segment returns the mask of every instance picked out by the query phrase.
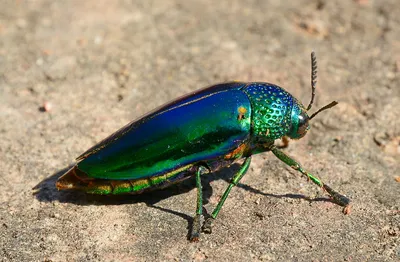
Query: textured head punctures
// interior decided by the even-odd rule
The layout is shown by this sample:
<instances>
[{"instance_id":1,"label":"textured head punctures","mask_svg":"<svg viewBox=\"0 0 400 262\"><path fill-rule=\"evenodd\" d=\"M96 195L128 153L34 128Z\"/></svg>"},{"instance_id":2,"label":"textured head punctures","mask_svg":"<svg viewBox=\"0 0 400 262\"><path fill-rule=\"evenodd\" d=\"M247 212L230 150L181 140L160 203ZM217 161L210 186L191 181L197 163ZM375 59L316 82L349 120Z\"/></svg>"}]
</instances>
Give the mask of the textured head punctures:
<instances>
[{"instance_id":1,"label":"textured head punctures","mask_svg":"<svg viewBox=\"0 0 400 262\"><path fill-rule=\"evenodd\" d=\"M252 128L255 135L274 140L280 138L288 133L291 128L291 115L293 103L297 103L297 101L286 91L281 87L267 83L251 83L242 90L248 95L252 105Z\"/></svg>"}]
</instances>

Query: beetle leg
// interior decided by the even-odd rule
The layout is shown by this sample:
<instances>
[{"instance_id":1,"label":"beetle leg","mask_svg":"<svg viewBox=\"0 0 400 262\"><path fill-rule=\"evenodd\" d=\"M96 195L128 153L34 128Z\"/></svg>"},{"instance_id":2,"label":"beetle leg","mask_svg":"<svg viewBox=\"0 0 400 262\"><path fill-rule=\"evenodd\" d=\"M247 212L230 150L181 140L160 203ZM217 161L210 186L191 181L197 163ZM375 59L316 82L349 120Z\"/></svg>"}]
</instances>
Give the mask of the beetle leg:
<instances>
[{"instance_id":1,"label":"beetle leg","mask_svg":"<svg viewBox=\"0 0 400 262\"><path fill-rule=\"evenodd\" d=\"M217 205L217 206L213 211L210 217L206 219L202 228L203 232L207 233L211 233L211 227L212 221L216 218L222 207L230 192L232 188L238 184L241 179L246 173L250 165L251 161L251 156L247 157L241 166L240 170L232 177L231 181Z\"/></svg>"},{"instance_id":2,"label":"beetle leg","mask_svg":"<svg viewBox=\"0 0 400 262\"><path fill-rule=\"evenodd\" d=\"M190 241L194 242L199 240L201 224L201 219L203 204L202 188L201 179L201 175L207 173L208 169L200 165L197 169L196 173L196 177L197 197L197 203L196 212L193 220L193 224L190 236Z\"/></svg>"},{"instance_id":3,"label":"beetle leg","mask_svg":"<svg viewBox=\"0 0 400 262\"><path fill-rule=\"evenodd\" d=\"M346 214L350 212L350 199L344 196L337 192L327 185L323 183L320 179L316 177L304 170L298 162L274 146L270 148L276 157L277 157L282 161L293 168L294 169L300 172L304 175L310 180L317 185L326 191L331 196L335 203L336 203L344 207L344 208L343 212Z\"/></svg>"},{"instance_id":4,"label":"beetle leg","mask_svg":"<svg viewBox=\"0 0 400 262\"><path fill-rule=\"evenodd\" d=\"M289 137L285 136L283 136L281 140L282 140L282 145L279 146L279 148L287 148L289 145L289 141L290 143Z\"/></svg>"}]
</instances>

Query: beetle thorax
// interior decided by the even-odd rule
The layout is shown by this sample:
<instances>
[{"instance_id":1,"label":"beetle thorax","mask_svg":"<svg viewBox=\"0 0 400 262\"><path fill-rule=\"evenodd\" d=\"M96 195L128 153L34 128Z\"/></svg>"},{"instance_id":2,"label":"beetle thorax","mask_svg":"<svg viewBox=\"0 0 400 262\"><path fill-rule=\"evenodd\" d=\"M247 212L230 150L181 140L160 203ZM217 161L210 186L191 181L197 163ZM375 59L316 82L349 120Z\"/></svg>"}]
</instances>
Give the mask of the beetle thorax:
<instances>
[{"instance_id":1,"label":"beetle thorax","mask_svg":"<svg viewBox=\"0 0 400 262\"><path fill-rule=\"evenodd\" d=\"M252 133L257 137L269 140L274 140L280 138L289 132L291 125L291 111L295 99L290 94L280 87L271 84L261 83L252 83L243 90L248 95L252 105Z\"/></svg>"}]
</instances>

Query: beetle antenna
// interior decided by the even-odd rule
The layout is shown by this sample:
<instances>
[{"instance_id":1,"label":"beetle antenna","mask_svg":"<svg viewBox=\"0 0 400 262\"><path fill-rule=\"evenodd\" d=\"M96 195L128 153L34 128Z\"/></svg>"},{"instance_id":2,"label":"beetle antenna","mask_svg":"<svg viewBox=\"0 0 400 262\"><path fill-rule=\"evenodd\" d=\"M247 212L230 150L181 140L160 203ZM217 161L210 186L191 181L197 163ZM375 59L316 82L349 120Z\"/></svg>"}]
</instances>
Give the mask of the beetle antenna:
<instances>
[{"instance_id":1,"label":"beetle antenna","mask_svg":"<svg viewBox=\"0 0 400 262\"><path fill-rule=\"evenodd\" d=\"M314 102L315 94L317 80L317 65L316 56L314 51L312 51L311 56L311 81L312 93L311 100L307 108L307 111L311 109L313 102Z\"/></svg>"},{"instance_id":2,"label":"beetle antenna","mask_svg":"<svg viewBox=\"0 0 400 262\"><path fill-rule=\"evenodd\" d=\"M339 103L336 101L332 101L331 103L319 109L318 111L311 115L311 117L309 117L309 121L310 120L314 117L319 113L325 110L333 107L337 105Z\"/></svg>"}]
</instances>

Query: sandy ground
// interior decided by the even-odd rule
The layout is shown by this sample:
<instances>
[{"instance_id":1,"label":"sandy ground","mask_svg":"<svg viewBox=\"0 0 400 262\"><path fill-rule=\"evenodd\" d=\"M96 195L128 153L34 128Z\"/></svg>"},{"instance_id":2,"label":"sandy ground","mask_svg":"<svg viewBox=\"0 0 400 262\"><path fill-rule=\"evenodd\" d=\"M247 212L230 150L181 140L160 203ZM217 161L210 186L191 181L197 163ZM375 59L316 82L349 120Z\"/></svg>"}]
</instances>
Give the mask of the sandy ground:
<instances>
[{"instance_id":1,"label":"sandy ground","mask_svg":"<svg viewBox=\"0 0 400 262\"><path fill-rule=\"evenodd\" d=\"M10 1L2 0L0 7L0 260L5 261L400 261L400 4L398 0L384 1L307 1L250 1L177 1ZM251 168L238 187L233 190L214 226L212 235L203 234L199 243L189 243L187 237L195 207L196 191L193 180L154 194L123 197L105 197L56 191L54 183L79 154L129 121L166 102L186 93L211 84L231 80L272 82L284 87L307 105L310 98L310 53L313 49L318 53L319 81L315 109L337 99L341 104L312 120L312 128L305 138L291 143L286 151L297 159L309 170L353 200L352 214L343 216L340 207L330 202L326 195L269 153L255 156ZM212 211L227 184L232 168L207 177L203 194L207 195L206 209Z\"/></svg>"}]
</instances>

